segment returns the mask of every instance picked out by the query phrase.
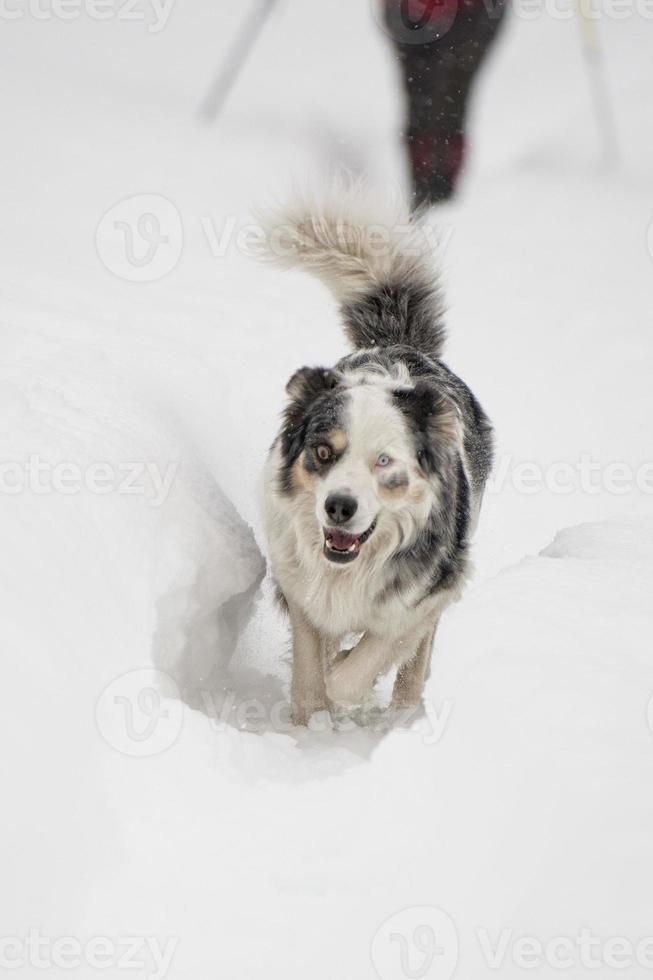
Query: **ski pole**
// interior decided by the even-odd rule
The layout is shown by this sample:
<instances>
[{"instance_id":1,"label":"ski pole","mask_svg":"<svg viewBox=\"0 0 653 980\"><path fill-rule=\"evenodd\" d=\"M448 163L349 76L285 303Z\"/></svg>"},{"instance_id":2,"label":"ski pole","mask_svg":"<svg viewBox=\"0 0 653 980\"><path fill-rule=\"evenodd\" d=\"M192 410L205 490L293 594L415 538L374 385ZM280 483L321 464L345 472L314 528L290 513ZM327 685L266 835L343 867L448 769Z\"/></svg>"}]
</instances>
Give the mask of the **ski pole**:
<instances>
[{"instance_id":1,"label":"ski pole","mask_svg":"<svg viewBox=\"0 0 653 980\"><path fill-rule=\"evenodd\" d=\"M269 17L276 0L258 0L241 27L201 106L200 114L213 122L217 117L245 65L257 39Z\"/></svg>"},{"instance_id":2,"label":"ski pole","mask_svg":"<svg viewBox=\"0 0 653 980\"><path fill-rule=\"evenodd\" d=\"M589 82L593 98L600 140L602 146L604 165L611 171L619 161L618 137L609 93L603 56L596 23L592 16L591 0L579 0L577 10L585 58L588 69Z\"/></svg>"}]
</instances>

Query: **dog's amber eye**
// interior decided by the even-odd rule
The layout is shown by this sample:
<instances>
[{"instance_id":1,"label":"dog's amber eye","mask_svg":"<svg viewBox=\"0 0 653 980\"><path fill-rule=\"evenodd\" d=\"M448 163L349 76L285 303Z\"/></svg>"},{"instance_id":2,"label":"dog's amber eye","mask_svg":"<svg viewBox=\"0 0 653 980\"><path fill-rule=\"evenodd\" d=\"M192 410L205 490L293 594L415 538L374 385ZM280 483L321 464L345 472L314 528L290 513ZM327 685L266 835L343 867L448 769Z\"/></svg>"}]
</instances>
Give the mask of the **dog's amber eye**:
<instances>
[{"instance_id":1,"label":"dog's amber eye","mask_svg":"<svg viewBox=\"0 0 653 980\"><path fill-rule=\"evenodd\" d=\"M328 462L332 457L332 450L327 444L322 444L317 447L316 452L318 457L321 462Z\"/></svg>"}]
</instances>

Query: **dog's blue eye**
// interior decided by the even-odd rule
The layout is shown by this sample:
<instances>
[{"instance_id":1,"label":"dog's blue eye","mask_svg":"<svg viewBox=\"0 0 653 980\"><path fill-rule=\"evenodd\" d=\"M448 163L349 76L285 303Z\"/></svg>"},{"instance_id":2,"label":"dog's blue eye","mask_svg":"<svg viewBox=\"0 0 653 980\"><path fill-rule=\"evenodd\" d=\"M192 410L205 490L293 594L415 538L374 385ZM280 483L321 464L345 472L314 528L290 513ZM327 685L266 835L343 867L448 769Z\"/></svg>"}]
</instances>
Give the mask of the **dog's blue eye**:
<instances>
[{"instance_id":1,"label":"dog's blue eye","mask_svg":"<svg viewBox=\"0 0 653 980\"><path fill-rule=\"evenodd\" d=\"M390 457L386 454L382 454L377 458L376 465L380 467L387 467L391 461Z\"/></svg>"}]
</instances>

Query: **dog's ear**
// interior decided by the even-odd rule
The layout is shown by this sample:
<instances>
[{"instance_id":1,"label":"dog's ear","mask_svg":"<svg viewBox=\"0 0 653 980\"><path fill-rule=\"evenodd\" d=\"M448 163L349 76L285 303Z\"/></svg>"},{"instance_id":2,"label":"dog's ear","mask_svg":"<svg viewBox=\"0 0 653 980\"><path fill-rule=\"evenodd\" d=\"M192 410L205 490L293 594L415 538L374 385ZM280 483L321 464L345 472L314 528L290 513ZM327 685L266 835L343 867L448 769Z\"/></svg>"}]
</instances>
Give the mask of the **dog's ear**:
<instances>
[{"instance_id":1,"label":"dog's ear","mask_svg":"<svg viewBox=\"0 0 653 980\"><path fill-rule=\"evenodd\" d=\"M425 430L428 426L430 418L434 412L437 394L431 385L424 382L418 382L415 386L396 389L393 394L396 401L402 409L420 429Z\"/></svg>"},{"instance_id":2,"label":"dog's ear","mask_svg":"<svg viewBox=\"0 0 653 980\"><path fill-rule=\"evenodd\" d=\"M286 385L286 391L291 400L284 412L284 423L282 431L282 449L287 462L292 463L301 452L304 440L306 424L310 408L319 396L337 387L338 381L336 373L330 369L305 367L295 372Z\"/></svg>"},{"instance_id":3,"label":"dog's ear","mask_svg":"<svg viewBox=\"0 0 653 980\"><path fill-rule=\"evenodd\" d=\"M449 450L457 447L460 435L460 422L457 408L451 398L434 384L421 380L412 388L400 388L394 391L394 397L398 406L405 414L416 439L418 460L423 470L428 473L435 472L439 468L441 455Z\"/></svg>"},{"instance_id":4,"label":"dog's ear","mask_svg":"<svg viewBox=\"0 0 653 980\"><path fill-rule=\"evenodd\" d=\"M324 368L303 367L295 372L286 385L286 392L292 399L300 401L313 400L325 391L334 388L337 384L337 378L334 371Z\"/></svg>"}]
</instances>

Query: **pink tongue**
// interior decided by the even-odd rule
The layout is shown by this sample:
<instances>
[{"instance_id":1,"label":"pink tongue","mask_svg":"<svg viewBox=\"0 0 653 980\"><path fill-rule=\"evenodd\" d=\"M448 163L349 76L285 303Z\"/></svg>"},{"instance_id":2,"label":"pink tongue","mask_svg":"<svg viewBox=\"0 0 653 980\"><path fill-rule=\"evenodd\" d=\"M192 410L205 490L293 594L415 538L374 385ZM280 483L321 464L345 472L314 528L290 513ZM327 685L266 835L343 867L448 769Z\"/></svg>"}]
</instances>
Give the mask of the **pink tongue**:
<instances>
[{"instance_id":1,"label":"pink tongue","mask_svg":"<svg viewBox=\"0 0 653 980\"><path fill-rule=\"evenodd\" d=\"M354 543L358 540L357 536L348 533L337 529L333 529L328 531L328 536L333 546L340 550L346 550Z\"/></svg>"}]
</instances>

